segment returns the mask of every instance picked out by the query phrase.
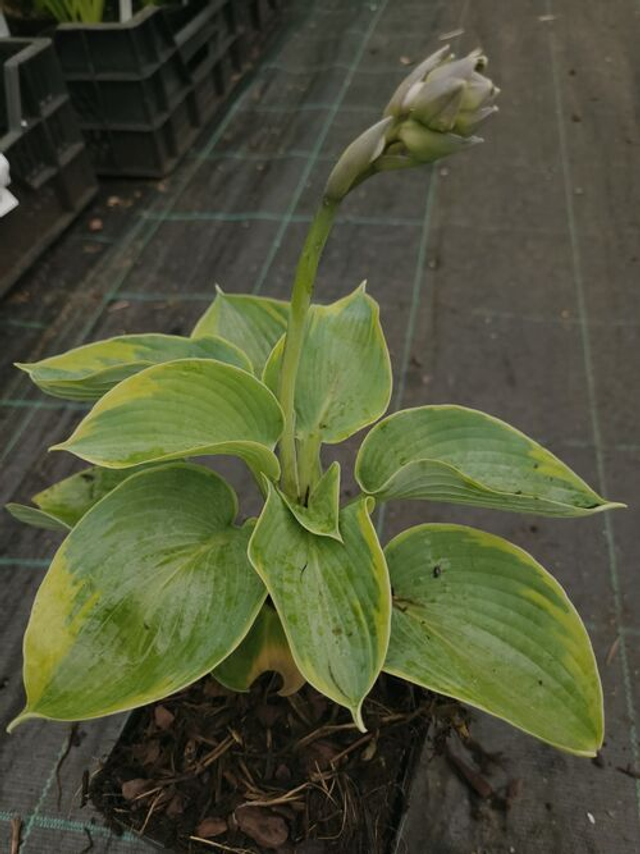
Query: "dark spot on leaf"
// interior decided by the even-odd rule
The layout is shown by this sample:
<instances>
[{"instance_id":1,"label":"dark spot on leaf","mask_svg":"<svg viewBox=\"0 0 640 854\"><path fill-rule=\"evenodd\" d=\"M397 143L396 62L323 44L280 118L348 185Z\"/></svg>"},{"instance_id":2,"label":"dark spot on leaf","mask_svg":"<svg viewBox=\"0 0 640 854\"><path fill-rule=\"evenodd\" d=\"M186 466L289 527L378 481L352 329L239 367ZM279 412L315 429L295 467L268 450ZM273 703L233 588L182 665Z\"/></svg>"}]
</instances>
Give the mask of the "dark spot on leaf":
<instances>
[{"instance_id":1,"label":"dark spot on leaf","mask_svg":"<svg viewBox=\"0 0 640 854\"><path fill-rule=\"evenodd\" d=\"M442 568L438 565L434 565L432 573L434 578L439 578L442 572Z\"/></svg>"},{"instance_id":2,"label":"dark spot on leaf","mask_svg":"<svg viewBox=\"0 0 640 854\"><path fill-rule=\"evenodd\" d=\"M80 475L82 479L90 482L94 480L95 475L93 473L89 472L81 472Z\"/></svg>"},{"instance_id":3,"label":"dark spot on leaf","mask_svg":"<svg viewBox=\"0 0 640 854\"><path fill-rule=\"evenodd\" d=\"M333 634L337 636L342 635L343 631L341 627L340 626L336 626L332 629Z\"/></svg>"}]
</instances>

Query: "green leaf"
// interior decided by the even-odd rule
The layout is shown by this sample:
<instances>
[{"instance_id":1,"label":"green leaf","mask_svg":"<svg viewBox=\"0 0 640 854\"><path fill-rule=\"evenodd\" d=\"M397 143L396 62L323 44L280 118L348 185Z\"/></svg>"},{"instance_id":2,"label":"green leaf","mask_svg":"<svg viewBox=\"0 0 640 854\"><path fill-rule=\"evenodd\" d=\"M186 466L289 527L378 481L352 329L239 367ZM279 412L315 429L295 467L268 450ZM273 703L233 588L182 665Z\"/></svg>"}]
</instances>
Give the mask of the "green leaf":
<instances>
[{"instance_id":1,"label":"green leaf","mask_svg":"<svg viewBox=\"0 0 640 854\"><path fill-rule=\"evenodd\" d=\"M193 456L223 454L239 456L257 473L262 472L273 480L279 476L279 464L272 450L282 431L282 412L276 399L262 383L244 370L212 360L188 359L152 366L125 380L104 396L78 426L70 438L52 449L69 451L81 458L104 467L125 468L149 462L170 460Z\"/></svg>"},{"instance_id":2,"label":"green leaf","mask_svg":"<svg viewBox=\"0 0 640 854\"><path fill-rule=\"evenodd\" d=\"M93 507L70 533L57 552L36 597L26 634L24 676L28 705L10 727L28 718L43 717L60 720L88 719L136 707L167 696L210 672L241 643L266 599L266 590L247 559L247 548L254 522L238 528L233 523L238 508L235 494L225 481L204 467L180 463L152 469L130 477Z\"/></svg>"},{"instance_id":3,"label":"green leaf","mask_svg":"<svg viewBox=\"0 0 640 854\"><path fill-rule=\"evenodd\" d=\"M364 283L350 295L328 306L314 305L310 308L305 340L297 377L295 399L297 439L304 441L317 436L325 443L338 443L379 418L386 411L391 395L392 380L389 354L379 320L379 306L366 294ZM283 338L274 349L265 368L263 381L275 392L278 386L284 343Z\"/></svg>"},{"instance_id":4,"label":"green leaf","mask_svg":"<svg viewBox=\"0 0 640 854\"><path fill-rule=\"evenodd\" d=\"M393 614L391 638L385 671L482 709L555 746L580 755L594 756L603 739L602 693L596 663L586 630L561 586L530 555L501 538L459 525L429 524L409 529L390 542L385 549L393 591Z\"/></svg>"},{"instance_id":5,"label":"green leaf","mask_svg":"<svg viewBox=\"0 0 640 854\"><path fill-rule=\"evenodd\" d=\"M196 339L164 334L120 335L119 336L79 347L62 354L33 363L16 363L17 367L27 372L34 383L43 391L53 396L74 400L96 400L124 379L151 365L186 358L204 358L215 359L251 371L251 365L248 359L237 347L221 338L210 336Z\"/></svg>"},{"instance_id":6,"label":"green leaf","mask_svg":"<svg viewBox=\"0 0 640 854\"><path fill-rule=\"evenodd\" d=\"M363 442L356 461L356 478L364 492L375 495L377 499L410 498L483 506L504 510L562 517L582 516L625 505L608 502L596 493L568 467L546 449L506 423L479 411L453 405L435 405L401 411L383 420L372 429Z\"/></svg>"},{"instance_id":7,"label":"green leaf","mask_svg":"<svg viewBox=\"0 0 640 854\"><path fill-rule=\"evenodd\" d=\"M67 532L71 527L58 517L32 506L12 502L5 505L5 509L16 519L21 522L30 526L46 530Z\"/></svg>"},{"instance_id":8,"label":"green leaf","mask_svg":"<svg viewBox=\"0 0 640 854\"><path fill-rule=\"evenodd\" d=\"M282 696L288 696L298 691L305 682L293 659L282 625L274 608L265 603L249 632L237 649L215 669L212 675L222 684L229 689L240 692L248 692L254 681L263 673L271 671L278 673L282 679L282 686L278 693Z\"/></svg>"},{"instance_id":9,"label":"green leaf","mask_svg":"<svg viewBox=\"0 0 640 854\"><path fill-rule=\"evenodd\" d=\"M270 485L267 501L250 542L249 556L253 565L264 581L282 622L295 661L304 678L324 694L351 711L357 725L364 730L361 712L362 702L378 676L385 657L389 638L390 594L388 575L384 557L369 516L373 501L363 497L340 512L340 529L344 543L325 537L317 537L301 527L276 489Z\"/></svg>"},{"instance_id":10,"label":"green leaf","mask_svg":"<svg viewBox=\"0 0 640 854\"><path fill-rule=\"evenodd\" d=\"M212 304L196 324L192 335L220 335L240 348L248 355L256 374L260 376L267 358L277 342L286 330L289 313L289 303L278 300L250 295L226 294L216 285L216 296Z\"/></svg>"},{"instance_id":11,"label":"green leaf","mask_svg":"<svg viewBox=\"0 0 640 854\"><path fill-rule=\"evenodd\" d=\"M45 489L33 497L33 501L41 511L58 519L69 528L73 527L98 501L129 477L141 470L148 470L149 466L144 466L134 469L118 470L101 468L94 466L82 470Z\"/></svg>"},{"instance_id":12,"label":"green leaf","mask_svg":"<svg viewBox=\"0 0 640 854\"><path fill-rule=\"evenodd\" d=\"M36 507L18 504L7 504L6 509L20 521L31 526L53 530L69 531L91 507L126 479L141 470L148 470L151 466L142 466L125 470L116 470L97 467L88 468L68 477L35 495L32 499Z\"/></svg>"},{"instance_id":13,"label":"green leaf","mask_svg":"<svg viewBox=\"0 0 640 854\"><path fill-rule=\"evenodd\" d=\"M311 492L306 506L291 499L282 493L280 494L297 520L305 529L319 536L327 536L342 542L339 528L340 464L334 461L323 475Z\"/></svg>"}]
</instances>

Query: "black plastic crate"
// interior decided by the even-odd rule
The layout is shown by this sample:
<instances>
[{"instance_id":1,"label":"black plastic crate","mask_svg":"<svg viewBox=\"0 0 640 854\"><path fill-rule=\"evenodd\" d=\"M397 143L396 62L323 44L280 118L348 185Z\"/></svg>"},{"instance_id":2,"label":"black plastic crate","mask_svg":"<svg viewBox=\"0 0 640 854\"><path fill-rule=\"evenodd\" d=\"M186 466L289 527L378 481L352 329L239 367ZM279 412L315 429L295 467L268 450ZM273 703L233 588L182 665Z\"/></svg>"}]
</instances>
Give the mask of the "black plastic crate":
<instances>
[{"instance_id":1,"label":"black plastic crate","mask_svg":"<svg viewBox=\"0 0 640 854\"><path fill-rule=\"evenodd\" d=\"M145 8L125 24L85 25L63 25L57 29L55 39L61 55L65 78L97 171L101 174L161 178L168 173L192 144L198 130L212 118L248 66L249 52L263 17L268 13L274 18L276 5L266 0L264 10L249 11L250 0L191 0L186 6Z\"/></svg>"},{"instance_id":2,"label":"black plastic crate","mask_svg":"<svg viewBox=\"0 0 640 854\"><path fill-rule=\"evenodd\" d=\"M91 157L97 171L104 176L131 176L155 178L171 171L187 148L191 145L200 127L193 104L193 96L191 92L167 114L160 115L156 124L113 128L105 127L85 128L85 136Z\"/></svg>"},{"instance_id":3,"label":"black plastic crate","mask_svg":"<svg viewBox=\"0 0 640 854\"><path fill-rule=\"evenodd\" d=\"M86 80L68 79L69 93L81 123L108 125L112 127L155 123L159 115L167 112L187 94L191 86L191 79L179 57L174 53L150 73L128 79L99 77Z\"/></svg>"},{"instance_id":4,"label":"black plastic crate","mask_svg":"<svg viewBox=\"0 0 640 854\"><path fill-rule=\"evenodd\" d=\"M0 88L0 151L9 161L12 182L10 189L20 203L0 220L0 293L6 291L85 206L97 190L95 177L78 124L67 94L51 41L47 39L1 39L0 56L2 60L2 84Z\"/></svg>"},{"instance_id":5,"label":"black plastic crate","mask_svg":"<svg viewBox=\"0 0 640 854\"><path fill-rule=\"evenodd\" d=\"M157 69L175 49L173 37L168 23L155 7L146 7L125 23L75 24L65 24L58 26L55 32L55 42L63 72L67 80L73 79L100 78L112 79L114 75L127 79L140 75L145 76Z\"/></svg>"}]
</instances>

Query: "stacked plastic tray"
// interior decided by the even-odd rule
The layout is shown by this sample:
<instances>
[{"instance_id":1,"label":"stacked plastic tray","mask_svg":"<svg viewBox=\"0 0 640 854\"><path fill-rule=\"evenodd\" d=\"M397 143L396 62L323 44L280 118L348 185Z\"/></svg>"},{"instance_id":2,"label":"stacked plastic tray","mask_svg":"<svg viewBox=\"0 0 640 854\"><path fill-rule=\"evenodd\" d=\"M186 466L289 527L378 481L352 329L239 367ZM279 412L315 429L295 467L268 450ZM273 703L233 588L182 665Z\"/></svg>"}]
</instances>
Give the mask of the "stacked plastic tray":
<instances>
[{"instance_id":1,"label":"stacked plastic tray","mask_svg":"<svg viewBox=\"0 0 640 854\"><path fill-rule=\"evenodd\" d=\"M0 219L0 293L4 292L35 259L60 233L89 201L97 190L94 174L51 41L47 39L9 39L0 39L0 65L2 72L0 91L0 151L9 161L12 182L11 191L19 201L18 207Z\"/></svg>"},{"instance_id":2,"label":"stacked plastic tray","mask_svg":"<svg viewBox=\"0 0 640 854\"><path fill-rule=\"evenodd\" d=\"M226 98L246 67L249 49L255 46L254 34L268 28L275 19L279 4L273 0L193 0L184 7L147 7L125 24L65 25L57 27L55 41L67 85L97 171L102 175L164 177L192 144L197 133Z\"/></svg>"}]
</instances>

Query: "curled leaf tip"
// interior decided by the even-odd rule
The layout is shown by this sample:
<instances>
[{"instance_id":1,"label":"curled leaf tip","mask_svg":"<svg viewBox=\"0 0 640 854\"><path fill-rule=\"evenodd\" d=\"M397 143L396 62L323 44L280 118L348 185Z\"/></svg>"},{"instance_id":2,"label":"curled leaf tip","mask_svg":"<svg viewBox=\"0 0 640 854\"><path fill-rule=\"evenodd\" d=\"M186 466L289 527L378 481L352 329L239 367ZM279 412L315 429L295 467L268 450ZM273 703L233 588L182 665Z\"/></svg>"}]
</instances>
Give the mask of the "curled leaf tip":
<instances>
[{"instance_id":1,"label":"curled leaf tip","mask_svg":"<svg viewBox=\"0 0 640 854\"><path fill-rule=\"evenodd\" d=\"M28 706L14 718L10 721L6 728L7 734L12 734L18 726L28 720L39 718L43 716L29 710Z\"/></svg>"},{"instance_id":2,"label":"curled leaf tip","mask_svg":"<svg viewBox=\"0 0 640 854\"><path fill-rule=\"evenodd\" d=\"M357 728L360 732L365 733L368 731L363 719L362 714L362 700L357 706L352 708L351 711L354 722Z\"/></svg>"}]
</instances>

